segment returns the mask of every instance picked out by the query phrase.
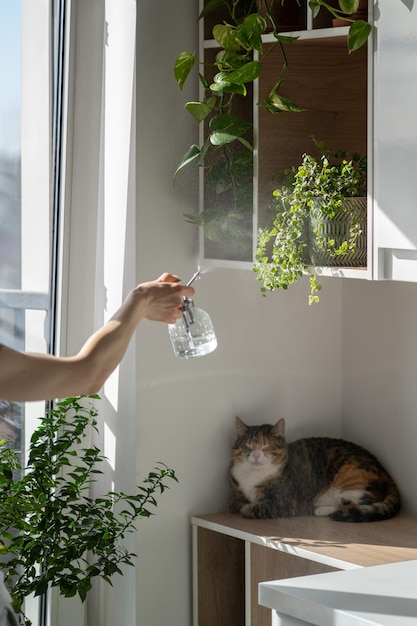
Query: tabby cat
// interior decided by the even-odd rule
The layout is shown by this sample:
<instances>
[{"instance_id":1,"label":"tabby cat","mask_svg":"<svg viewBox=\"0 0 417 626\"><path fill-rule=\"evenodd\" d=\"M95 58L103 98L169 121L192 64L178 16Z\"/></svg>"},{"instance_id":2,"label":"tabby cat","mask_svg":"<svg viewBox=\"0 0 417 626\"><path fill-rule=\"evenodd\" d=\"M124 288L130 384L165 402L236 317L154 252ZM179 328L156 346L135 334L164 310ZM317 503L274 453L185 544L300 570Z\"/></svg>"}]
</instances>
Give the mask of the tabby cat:
<instances>
[{"instance_id":1,"label":"tabby cat","mask_svg":"<svg viewBox=\"0 0 417 626\"><path fill-rule=\"evenodd\" d=\"M240 418L236 418L236 439L233 450L233 458L230 470L231 495L230 504L231 510L247 518L273 518L309 515L326 516L336 521L357 522L368 522L387 519L396 515L400 508L400 497L394 481L371 453L357 445L341 439L323 438L306 438L287 443L284 436L285 423L283 418L274 425L247 426Z\"/></svg>"}]
</instances>

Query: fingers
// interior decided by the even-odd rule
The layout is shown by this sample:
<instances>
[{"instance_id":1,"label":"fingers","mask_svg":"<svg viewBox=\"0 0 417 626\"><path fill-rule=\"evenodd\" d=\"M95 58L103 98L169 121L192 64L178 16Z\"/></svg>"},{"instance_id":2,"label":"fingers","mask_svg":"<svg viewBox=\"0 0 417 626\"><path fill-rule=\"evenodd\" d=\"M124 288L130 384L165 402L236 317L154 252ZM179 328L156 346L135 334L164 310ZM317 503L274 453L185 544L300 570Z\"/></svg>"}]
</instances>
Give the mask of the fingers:
<instances>
[{"instance_id":1,"label":"fingers","mask_svg":"<svg viewBox=\"0 0 417 626\"><path fill-rule=\"evenodd\" d=\"M162 282L175 283L180 282L180 278L178 276L168 273L163 273L157 280L157 282Z\"/></svg>"},{"instance_id":2,"label":"fingers","mask_svg":"<svg viewBox=\"0 0 417 626\"><path fill-rule=\"evenodd\" d=\"M181 296L182 297L192 298L195 292L194 288L190 286L187 287L186 285L178 284L177 286L176 284L177 290L177 291Z\"/></svg>"},{"instance_id":3,"label":"fingers","mask_svg":"<svg viewBox=\"0 0 417 626\"><path fill-rule=\"evenodd\" d=\"M180 278L176 275L168 273L163 273L157 280L156 282L167 283L171 284L173 289L178 293L179 293L181 297L186 297L190 298L194 295L195 291L193 287L187 287L186 285L180 284Z\"/></svg>"},{"instance_id":4,"label":"fingers","mask_svg":"<svg viewBox=\"0 0 417 626\"><path fill-rule=\"evenodd\" d=\"M171 317L169 319L165 320L168 323L174 323L179 319L181 318L183 313L182 309L174 308L172 311Z\"/></svg>"},{"instance_id":5,"label":"fingers","mask_svg":"<svg viewBox=\"0 0 417 626\"><path fill-rule=\"evenodd\" d=\"M132 292L132 298L139 298L141 316L151 320L169 323L173 323L180 318L183 312L183 298L192 298L195 292L194 288L180 283L178 276L168 273L164 273L157 279L147 283L143 283L137 286Z\"/></svg>"}]
</instances>

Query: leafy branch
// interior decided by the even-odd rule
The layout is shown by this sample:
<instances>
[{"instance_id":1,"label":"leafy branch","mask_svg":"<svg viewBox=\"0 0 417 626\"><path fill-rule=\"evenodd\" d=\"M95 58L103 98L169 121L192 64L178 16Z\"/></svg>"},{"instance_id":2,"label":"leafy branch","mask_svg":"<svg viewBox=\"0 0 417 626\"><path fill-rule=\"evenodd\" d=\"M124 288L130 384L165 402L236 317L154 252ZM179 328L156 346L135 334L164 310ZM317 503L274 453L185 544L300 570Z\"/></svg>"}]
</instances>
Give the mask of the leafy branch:
<instances>
[{"instance_id":1,"label":"leafy branch","mask_svg":"<svg viewBox=\"0 0 417 626\"><path fill-rule=\"evenodd\" d=\"M342 19L347 22L351 23L348 33L348 48L349 52L353 52L362 46L367 40L373 27L366 21L352 17L358 10L360 2L359 0L338 0L339 8L334 7L324 0L309 0L309 5L314 19L322 8L326 9L334 18Z\"/></svg>"},{"instance_id":2,"label":"leafy branch","mask_svg":"<svg viewBox=\"0 0 417 626\"><path fill-rule=\"evenodd\" d=\"M300 166L287 171L281 185L274 191L273 216L272 225L259 229L253 270L262 284L261 291L263 295L278 288L286 290L304 274L309 274L310 278L309 304L318 302L321 285L310 269L312 249L331 258L349 259L348 255L355 253L358 239L363 233L363 216L346 204L346 199L366 196L367 164L365 155L343 151L329 153L322 142L314 141L321 152L321 157L318 161L313 155L304 154ZM324 225L334 219L347 225L343 229L339 227L337 238L329 237Z\"/></svg>"},{"instance_id":3,"label":"leafy branch","mask_svg":"<svg viewBox=\"0 0 417 626\"><path fill-rule=\"evenodd\" d=\"M135 530L135 521L141 517L150 517L157 505L156 494L161 494L168 488L167 480L177 480L174 471L161 462L144 480L134 495L111 491L94 499L89 496L89 488L96 475L104 473L96 467L105 459L97 446L82 447L89 428L97 429L97 410L82 397L72 397L58 403L47 411L31 438L28 462L23 474L16 452L4 441L0 442L0 555L7 558L0 561L0 566L5 572L6 583L9 587L15 612L19 615L20 623L29 626L31 622L22 613L24 598L33 592L37 596L45 593L49 586L57 587L63 596L68 597L78 595L83 603L92 586L92 579L98 576L111 584L111 577L116 573L122 574L121 565L133 565L134 553L129 553L123 545L124 535Z\"/></svg>"}]
</instances>

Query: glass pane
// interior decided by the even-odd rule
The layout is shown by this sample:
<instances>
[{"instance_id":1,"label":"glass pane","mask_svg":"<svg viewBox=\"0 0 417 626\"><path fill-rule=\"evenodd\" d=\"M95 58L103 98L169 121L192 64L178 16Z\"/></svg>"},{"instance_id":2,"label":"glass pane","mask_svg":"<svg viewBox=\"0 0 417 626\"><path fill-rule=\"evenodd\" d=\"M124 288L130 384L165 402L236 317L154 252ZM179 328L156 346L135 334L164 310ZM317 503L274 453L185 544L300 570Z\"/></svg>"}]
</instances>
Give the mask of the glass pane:
<instances>
[{"instance_id":1,"label":"glass pane","mask_svg":"<svg viewBox=\"0 0 417 626\"><path fill-rule=\"evenodd\" d=\"M50 4L41 0L0 0L0 262L0 342L15 349L42 352L48 351L48 304L49 300L51 233L50 172L51 129L50 112L50 47L49 24ZM0 438L8 439L21 454L23 466L31 434L37 423L37 418L44 413L44 403L17 404L0 400ZM29 598L25 604L25 613L35 626L39 626L39 598Z\"/></svg>"},{"instance_id":2,"label":"glass pane","mask_svg":"<svg viewBox=\"0 0 417 626\"><path fill-rule=\"evenodd\" d=\"M0 0L0 83L2 87L0 93L0 342L21 349L24 343L23 312L10 307L3 290L18 290L21 286L21 143L21 13L21 2ZM16 404L1 402L0 407L0 437L12 440L17 448L21 448L22 408Z\"/></svg>"},{"instance_id":3,"label":"glass pane","mask_svg":"<svg viewBox=\"0 0 417 626\"><path fill-rule=\"evenodd\" d=\"M15 0L0 0L0 82L1 86L0 97L0 289L19 289L21 284L20 247L21 218L20 213L21 183L20 175L21 153L21 126L20 122L21 110L21 3Z\"/></svg>"}]
</instances>

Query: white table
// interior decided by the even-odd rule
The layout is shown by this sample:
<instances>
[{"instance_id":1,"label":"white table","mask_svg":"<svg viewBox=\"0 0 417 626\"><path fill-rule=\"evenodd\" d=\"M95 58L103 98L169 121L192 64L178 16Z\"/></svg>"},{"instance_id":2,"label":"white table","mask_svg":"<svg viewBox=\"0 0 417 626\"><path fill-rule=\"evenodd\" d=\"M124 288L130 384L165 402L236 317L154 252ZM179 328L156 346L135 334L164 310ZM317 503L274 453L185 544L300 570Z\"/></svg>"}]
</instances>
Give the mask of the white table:
<instances>
[{"instance_id":1,"label":"white table","mask_svg":"<svg viewBox=\"0 0 417 626\"><path fill-rule=\"evenodd\" d=\"M273 610L273 626L303 626L310 624L321 626L358 626L362 625L395 626L417 626L417 560L406 561L351 570L334 572L259 583L259 604Z\"/></svg>"}]
</instances>

